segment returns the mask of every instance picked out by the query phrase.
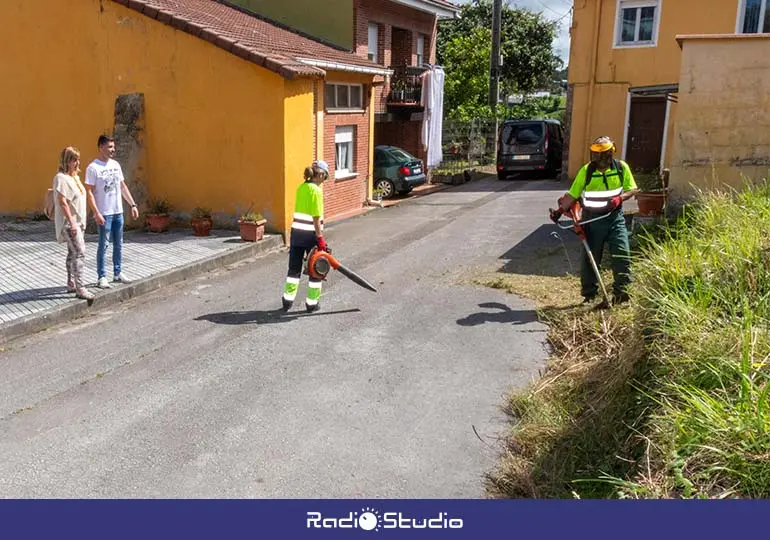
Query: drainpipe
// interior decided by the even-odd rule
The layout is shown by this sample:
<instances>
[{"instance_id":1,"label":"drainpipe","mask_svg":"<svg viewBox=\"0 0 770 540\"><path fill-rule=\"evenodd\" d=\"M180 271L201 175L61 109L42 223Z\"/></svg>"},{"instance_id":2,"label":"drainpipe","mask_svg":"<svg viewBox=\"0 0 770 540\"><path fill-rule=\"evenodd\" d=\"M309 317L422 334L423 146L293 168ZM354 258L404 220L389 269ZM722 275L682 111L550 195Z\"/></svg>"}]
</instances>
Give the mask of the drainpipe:
<instances>
[{"instance_id":1,"label":"drainpipe","mask_svg":"<svg viewBox=\"0 0 770 540\"><path fill-rule=\"evenodd\" d=\"M602 12L602 0L596 0L594 27L592 39L592 54L590 71L589 90L586 121L584 137L584 148L589 143L592 118L592 112L596 79L596 72L598 60L600 24ZM583 150L584 154L585 157L585 150Z\"/></svg>"}]
</instances>

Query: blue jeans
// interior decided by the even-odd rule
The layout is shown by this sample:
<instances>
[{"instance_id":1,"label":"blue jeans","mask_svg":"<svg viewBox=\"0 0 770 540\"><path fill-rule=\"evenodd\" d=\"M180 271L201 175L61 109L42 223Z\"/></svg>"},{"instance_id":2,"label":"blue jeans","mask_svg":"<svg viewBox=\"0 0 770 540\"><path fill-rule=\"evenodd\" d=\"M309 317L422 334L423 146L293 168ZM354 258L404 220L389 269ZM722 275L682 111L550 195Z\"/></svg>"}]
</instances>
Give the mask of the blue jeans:
<instances>
[{"instance_id":1,"label":"blue jeans","mask_svg":"<svg viewBox=\"0 0 770 540\"><path fill-rule=\"evenodd\" d=\"M121 274L122 251L123 231L124 220L122 214L114 214L112 215L104 215L105 225L98 226L97 272L99 278L106 277L105 261L107 249L111 241L113 246L112 258L113 262L114 276Z\"/></svg>"}]
</instances>

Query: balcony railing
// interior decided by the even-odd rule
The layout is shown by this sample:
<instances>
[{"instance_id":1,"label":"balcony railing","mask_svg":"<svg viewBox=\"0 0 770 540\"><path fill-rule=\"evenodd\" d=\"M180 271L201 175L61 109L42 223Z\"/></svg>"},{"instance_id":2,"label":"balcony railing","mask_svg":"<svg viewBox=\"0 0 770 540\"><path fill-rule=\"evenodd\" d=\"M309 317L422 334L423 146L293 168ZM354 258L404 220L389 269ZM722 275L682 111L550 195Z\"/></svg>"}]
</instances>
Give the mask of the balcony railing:
<instances>
[{"instance_id":1,"label":"balcony railing","mask_svg":"<svg viewBox=\"0 0 770 540\"><path fill-rule=\"evenodd\" d=\"M387 100L388 105L394 105L417 106L421 105L422 83L420 76L427 69L420 67L403 65L405 66L392 66L393 74L391 79L390 90Z\"/></svg>"}]
</instances>

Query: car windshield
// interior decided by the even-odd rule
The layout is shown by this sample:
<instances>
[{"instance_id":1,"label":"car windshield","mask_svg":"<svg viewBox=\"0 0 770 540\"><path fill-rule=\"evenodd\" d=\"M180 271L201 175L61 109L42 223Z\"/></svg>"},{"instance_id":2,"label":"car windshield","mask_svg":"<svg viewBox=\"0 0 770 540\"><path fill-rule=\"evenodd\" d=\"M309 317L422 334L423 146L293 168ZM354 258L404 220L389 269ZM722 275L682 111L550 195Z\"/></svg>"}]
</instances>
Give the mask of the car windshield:
<instances>
[{"instance_id":1,"label":"car windshield","mask_svg":"<svg viewBox=\"0 0 770 540\"><path fill-rule=\"evenodd\" d=\"M415 161L418 159L417 158L408 153L401 149L397 148L391 148L389 151L390 154L398 163Z\"/></svg>"},{"instance_id":2,"label":"car windshield","mask_svg":"<svg viewBox=\"0 0 770 540\"><path fill-rule=\"evenodd\" d=\"M543 125L540 123L528 123L526 124L512 124L505 126L502 136L504 143L509 146L527 144L537 144L543 137Z\"/></svg>"}]
</instances>

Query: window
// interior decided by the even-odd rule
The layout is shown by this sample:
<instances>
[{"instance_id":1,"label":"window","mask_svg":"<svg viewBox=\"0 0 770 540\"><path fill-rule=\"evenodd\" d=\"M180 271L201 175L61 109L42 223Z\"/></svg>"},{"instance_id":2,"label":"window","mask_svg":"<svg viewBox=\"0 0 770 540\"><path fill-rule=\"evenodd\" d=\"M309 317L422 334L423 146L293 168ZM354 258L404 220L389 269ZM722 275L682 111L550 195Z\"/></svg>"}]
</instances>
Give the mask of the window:
<instances>
[{"instance_id":1,"label":"window","mask_svg":"<svg viewBox=\"0 0 770 540\"><path fill-rule=\"evenodd\" d=\"M621 0L619 4L620 8L616 25L616 46L654 46L657 40L657 33L659 22L659 0Z\"/></svg>"},{"instance_id":2,"label":"window","mask_svg":"<svg viewBox=\"0 0 770 540\"><path fill-rule=\"evenodd\" d=\"M424 35L420 34L417 38L417 67L421 67L425 61L424 53L425 45L425 40Z\"/></svg>"},{"instance_id":3,"label":"window","mask_svg":"<svg viewBox=\"0 0 770 540\"><path fill-rule=\"evenodd\" d=\"M374 23L369 23L368 28L368 58L373 62L377 63L378 59L377 55L379 38L378 37L379 31L378 24Z\"/></svg>"},{"instance_id":4,"label":"window","mask_svg":"<svg viewBox=\"0 0 770 540\"><path fill-rule=\"evenodd\" d=\"M362 85L354 84L345 84L331 83L325 85L325 104L327 110L363 110L363 89Z\"/></svg>"},{"instance_id":5,"label":"window","mask_svg":"<svg viewBox=\"0 0 770 540\"><path fill-rule=\"evenodd\" d=\"M740 33L766 33L770 32L770 14L767 9L767 0L742 0L741 9L739 16L739 24L738 28Z\"/></svg>"},{"instance_id":6,"label":"window","mask_svg":"<svg viewBox=\"0 0 770 540\"><path fill-rule=\"evenodd\" d=\"M353 174L354 170L353 164L354 150L354 126L341 126L336 128L335 133L335 149L336 163L335 167L336 171L335 176L340 177L349 176Z\"/></svg>"}]
</instances>

